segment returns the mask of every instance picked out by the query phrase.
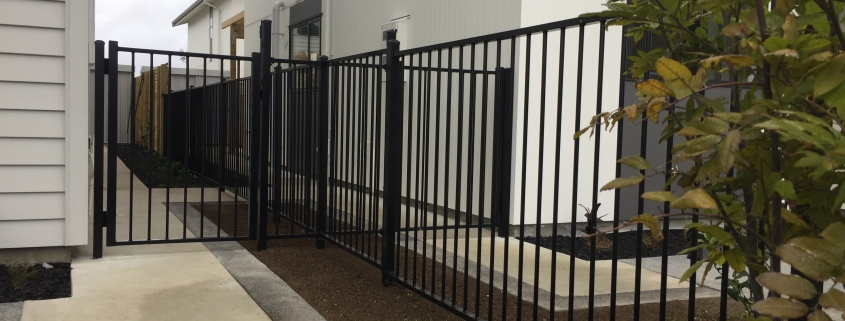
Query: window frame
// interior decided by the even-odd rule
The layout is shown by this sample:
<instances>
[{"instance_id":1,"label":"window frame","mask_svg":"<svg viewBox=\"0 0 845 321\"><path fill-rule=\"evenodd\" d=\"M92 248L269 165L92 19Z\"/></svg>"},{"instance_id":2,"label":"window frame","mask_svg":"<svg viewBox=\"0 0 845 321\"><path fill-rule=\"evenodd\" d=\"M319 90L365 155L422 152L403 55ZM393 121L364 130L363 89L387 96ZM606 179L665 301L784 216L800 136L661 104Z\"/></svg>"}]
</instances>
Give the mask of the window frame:
<instances>
[{"instance_id":1,"label":"window frame","mask_svg":"<svg viewBox=\"0 0 845 321\"><path fill-rule=\"evenodd\" d=\"M318 60L320 54L322 51L322 20L321 22L322 14L317 16L304 20L294 25L289 26L289 44L288 48L290 60L302 60L300 59L294 59L294 50L293 46L294 42L294 30L303 26L309 26L315 22L319 22L319 33L318 37L319 41L318 50ZM311 33L310 26L309 28L308 45L309 51L311 47L310 39L311 41L310 31ZM305 61L312 61L309 56Z\"/></svg>"}]
</instances>

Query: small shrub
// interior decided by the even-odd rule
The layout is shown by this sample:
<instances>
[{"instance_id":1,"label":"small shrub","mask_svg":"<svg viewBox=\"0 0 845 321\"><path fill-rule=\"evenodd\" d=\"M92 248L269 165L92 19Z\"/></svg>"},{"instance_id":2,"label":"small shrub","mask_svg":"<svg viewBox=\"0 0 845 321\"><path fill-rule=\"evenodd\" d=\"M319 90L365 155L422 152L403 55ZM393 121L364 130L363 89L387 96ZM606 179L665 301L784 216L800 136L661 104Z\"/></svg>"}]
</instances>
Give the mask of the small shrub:
<instances>
[{"instance_id":1,"label":"small shrub","mask_svg":"<svg viewBox=\"0 0 845 321\"><path fill-rule=\"evenodd\" d=\"M38 271L35 266L30 264L24 263L16 263L8 262L4 267L4 268L10 276L13 288L17 289L19 285L31 277L35 275Z\"/></svg>"}]
</instances>

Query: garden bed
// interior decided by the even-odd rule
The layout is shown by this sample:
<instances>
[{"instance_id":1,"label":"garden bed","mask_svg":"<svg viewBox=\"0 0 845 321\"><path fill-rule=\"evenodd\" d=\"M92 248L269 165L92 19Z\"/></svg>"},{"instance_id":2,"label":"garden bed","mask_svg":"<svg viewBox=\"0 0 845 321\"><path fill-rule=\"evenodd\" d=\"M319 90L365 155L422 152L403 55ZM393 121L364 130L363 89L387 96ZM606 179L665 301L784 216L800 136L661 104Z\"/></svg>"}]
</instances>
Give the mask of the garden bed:
<instances>
[{"instance_id":1,"label":"garden bed","mask_svg":"<svg viewBox=\"0 0 845 321\"><path fill-rule=\"evenodd\" d=\"M672 256L689 247L690 242L684 229L664 231L664 241L654 241L649 231L644 231L641 242L637 242L637 231L618 232L617 259L629 259L636 258L637 244L642 244L641 257L661 257L663 253L663 242L669 242L669 248L668 255ZM573 252L571 245L572 237L559 235L556 237L550 236L537 238L533 237L525 237L524 242L535 244L548 249L552 249L556 245L556 251L569 255ZM596 242L596 260L612 260L613 234L599 236ZM590 239L583 237L576 237L574 256L584 260L590 260L592 251ZM553 243L556 239L556 244Z\"/></svg>"},{"instance_id":2,"label":"garden bed","mask_svg":"<svg viewBox=\"0 0 845 321\"><path fill-rule=\"evenodd\" d=\"M71 268L69 263L48 263L53 268L47 268L42 265L34 265L28 266L28 270L20 269L24 266L8 262L5 264L0 264L0 303L5 303L22 301L27 300L41 300L71 297ZM13 284L13 276L21 275L21 273L32 274L18 283L16 288Z\"/></svg>"},{"instance_id":3,"label":"garden bed","mask_svg":"<svg viewBox=\"0 0 845 321\"><path fill-rule=\"evenodd\" d=\"M186 187L191 188L203 186L202 180L191 173L181 163L170 160L159 153L145 150L140 147L129 144L120 144L113 149L116 155L132 172L143 184L149 188L164 188L168 187L168 181L170 188L182 188ZM208 180L204 186L213 186Z\"/></svg>"},{"instance_id":4,"label":"garden bed","mask_svg":"<svg viewBox=\"0 0 845 321\"><path fill-rule=\"evenodd\" d=\"M256 251L256 241L239 241L241 245L282 279L328 320L462 320L458 316L401 286L383 287L381 283L381 270L329 241L323 250L316 249L314 238L269 240L267 251ZM508 320L517 320L516 306L522 304L522 319L533 319L531 302L520 301L513 295L494 289L493 300L494 319L501 320L502 296L507 295ZM455 302L463 303L463 287L469 288L468 311L474 311L475 291L477 280L460 273L454 274L452 268L446 268L446 285L457 284ZM719 298L696 299L697 320L719 320ZM670 301L667 306L667 320L686 320L687 301ZM232 235L235 220L235 205L223 205L221 212L221 229ZM417 279L421 280L423 268L430 273L433 266L438 268L437 279L441 278L439 262L434 262L419 255L409 255L410 261L418 260ZM641 320L657 320L659 315L659 303L650 303L641 305ZM244 203L238 207L237 226L240 235L245 235L248 224L248 206ZM483 318L488 318L488 285L484 282L479 282L482 290L479 309ZM617 320L633 320L633 305L617 307ZM744 310L740 304L731 301L728 320L744 320L741 314ZM211 204L204 207L204 214L211 222L217 222L217 204ZM609 320L609 309L606 307L595 308L595 320ZM290 226L287 221L281 220L278 231L302 233L302 229ZM575 310L574 320L586 320L588 310ZM548 310L539 308L537 319L548 320L550 315ZM567 311L558 311L554 313L556 320L567 320ZM268 226L271 233L275 233L275 224L272 215L268 215ZM373 248L379 249L380 237L374 236ZM403 251L399 250L400 267L404 265ZM450 300L452 293L447 285L446 294ZM436 291L442 293L439 284Z\"/></svg>"}]
</instances>

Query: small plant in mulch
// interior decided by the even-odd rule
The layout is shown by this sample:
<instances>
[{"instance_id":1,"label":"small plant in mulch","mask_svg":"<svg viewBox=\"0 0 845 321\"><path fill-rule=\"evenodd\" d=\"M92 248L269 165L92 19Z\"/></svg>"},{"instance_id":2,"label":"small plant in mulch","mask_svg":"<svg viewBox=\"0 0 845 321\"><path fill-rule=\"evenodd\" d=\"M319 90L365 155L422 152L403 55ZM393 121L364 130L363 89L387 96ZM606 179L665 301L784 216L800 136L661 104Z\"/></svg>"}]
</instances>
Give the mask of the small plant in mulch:
<instances>
[{"instance_id":1,"label":"small plant in mulch","mask_svg":"<svg viewBox=\"0 0 845 321\"><path fill-rule=\"evenodd\" d=\"M39 271L32 265L24 263L18 263L8 262L4 268L8 274L10 278L13 290L17 290L20 284L34 275Z\"/></svg>"},{"instance_id":2,"label":"small plant in mulch","mask_svg":"<svg viewBox=\"0 0 845 321\"><path fill-rule=\"evenodd\" d=\"M0 264L0 303L17 302L27 300L41 300L68 297L71 295L71 268L69 263L55 263L33 264L8 262L5 264Z\"/></svg>"}]
</instances>

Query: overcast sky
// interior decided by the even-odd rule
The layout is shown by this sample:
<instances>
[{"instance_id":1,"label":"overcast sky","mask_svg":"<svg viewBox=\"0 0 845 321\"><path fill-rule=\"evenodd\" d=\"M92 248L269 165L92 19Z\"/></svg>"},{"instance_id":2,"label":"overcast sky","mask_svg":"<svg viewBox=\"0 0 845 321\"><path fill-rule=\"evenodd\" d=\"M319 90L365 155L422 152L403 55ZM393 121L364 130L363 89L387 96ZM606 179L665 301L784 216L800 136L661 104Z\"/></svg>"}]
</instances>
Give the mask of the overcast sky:
<instances>
[{"instance_id":1,"label":"overcast sky","mask_svg":"<svg viewBox=\"0 0 845 321\"><path fill-rule=\"evenodd\" d=\"M107 42L113 40L118 41L120 46L125 47L146 48L164 50L187 50L187 25L172 27L171 22L194 1L190 0L101 0L95 2L95 38ZM140 55L136 56L136 67L142 65L149 65L149 55ZM168 62L166 56L157 56L153 59L156 65ZM130 57L121 55L119 64L126 65L131 63ZM185 65L175 56L173 62L174 67L182 67Z\"/></svg>"}]
</instances>

